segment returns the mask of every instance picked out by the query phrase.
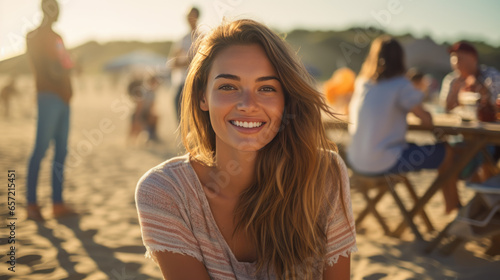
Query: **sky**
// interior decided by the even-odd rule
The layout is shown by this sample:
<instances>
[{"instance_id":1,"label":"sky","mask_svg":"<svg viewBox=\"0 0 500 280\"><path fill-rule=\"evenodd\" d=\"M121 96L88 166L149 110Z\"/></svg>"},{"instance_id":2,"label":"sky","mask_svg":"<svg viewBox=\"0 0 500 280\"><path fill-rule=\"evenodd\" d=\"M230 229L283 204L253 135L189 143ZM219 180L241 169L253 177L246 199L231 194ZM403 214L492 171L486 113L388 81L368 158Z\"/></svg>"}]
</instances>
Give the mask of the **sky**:
<instances>
[{"instance_id":1,"label":"sky","mask_svg":"<svg viewBox=\"0 0 500 280\"><path fill-rule=\"evenodd\" d=\"M201 10L200 26L206 30L218 25L224 17L229 19L250 18L260 21L281 32L287 32L297 28L315 30L344 30L351 27L364 27L375 26L394 34L410 33L418 37L430 36L439 43L456 41L460 39L481 40L495 46L500 46L500 1L494 0L338 0L197 0L191 1L181 0L59 0L61 11L59 19L54 28L63 38L68 49L92 40L102 43L117 40L165 41L180 39L189 29L185 17L190 6L195 5ZM25 34L39 25L42 17L39 0L0 0L0 61L21 54L25 51Z\"/></svg>"}]
</instances>

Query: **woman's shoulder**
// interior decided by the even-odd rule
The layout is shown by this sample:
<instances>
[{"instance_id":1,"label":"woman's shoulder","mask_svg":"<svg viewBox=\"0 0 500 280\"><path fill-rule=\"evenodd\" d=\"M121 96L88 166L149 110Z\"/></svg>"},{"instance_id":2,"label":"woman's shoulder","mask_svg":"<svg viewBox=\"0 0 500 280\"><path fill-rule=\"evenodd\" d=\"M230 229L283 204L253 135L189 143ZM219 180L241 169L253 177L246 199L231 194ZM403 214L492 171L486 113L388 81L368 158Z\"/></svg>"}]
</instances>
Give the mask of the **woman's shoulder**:
<instances>
[{"instance_id":1,"label":"woman's shoulder","mask_svg":"<svg viewBox=\"0 0 500 280\"><path fill-rule=\"evenodd\" d=\"M343 158L341 156L339 152L334 150L327 150L326 152L329 156L334 164L337 164L342 169L341 172L347 172L347 168Z\"/></svg>"},{"instance_id":2,"label":"woman's shoulder","mask_svg":"<svg viewBox=\"0 0 500 280\"><path fill-rule=\"evenodd\" d=\"M333 174L329 174L334 178L338 178L338 180L334 180L340 183L340 185L346 187L344 186L349 186L349 177L348 170L346 164L344 160L339 153L339 152L332 150L327 150L326 153L330 158L331 159L331 163L333 167ZM340 186L336 186L336 187L340 187Z\"/></svg>"},{"instance_id":3,"label":"woman's shoulder","mask_svg":"<svg viewBox=\"0 0 500 280\"><path fill-rule=\"evenodd\" d=\"M410 80L409 80L404 76L396 76L379 82L379 86L378 90L384 92L388 97L389 95L396 96L407 96L407 94L414 94L412 93L421 94L413 85Z\"/></svg>"},{"instance_id":4,"label":"woman's shoulder","mask_svg":"<svg viewBox=\"0 0 500 280\"><path fill-rule=\"evenodd\" d=\"M147 191L153 189L160 189L169 192L173 191L176 192L187 192L186 187L195 180L195 179L190 171L189 154L172 158L148 170L139 180L137 186L137 192L142 191Z\"/></svg>"},{"instance_id":5,"label":"woman's shoulder","mask_svg":"<svg viewBox=\"0 0 500 280\"><path fill-rule=\"evenodd\" d=\"M395 86L395 85L399 86L403 86L412 85L411 81L409 79L402 75L397 76L393 77L386 79L385 79L379 82L379 84L384 85L388 85Z\"/></svg>"}]
</instances>

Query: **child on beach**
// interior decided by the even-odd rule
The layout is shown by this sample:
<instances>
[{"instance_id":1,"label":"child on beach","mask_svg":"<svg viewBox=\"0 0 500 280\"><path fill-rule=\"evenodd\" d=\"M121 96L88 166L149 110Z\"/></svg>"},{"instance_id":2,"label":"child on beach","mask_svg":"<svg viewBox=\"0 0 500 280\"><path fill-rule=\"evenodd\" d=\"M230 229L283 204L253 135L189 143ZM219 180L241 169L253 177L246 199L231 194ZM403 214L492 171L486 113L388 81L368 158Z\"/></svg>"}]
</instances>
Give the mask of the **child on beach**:
<instances>
[{"instance_id":1,"label":"child on beach","mask_svg":"<svg viewBox=\"0 0 500 280\"><path fill-rule=\"evenodd\" d=\"M148 256L153 258L167 279L350 279L350 254L356 250L354 221L351 207L348 176L345 165L336 152L336 146L327 139L321 120L322 111L334 117L303 66L284 40L265 26L251 20L239 20L221 25L202 39L187 76L182 103L181 131L183 143L188 153L169 160L151 169L139 181L136 192L136 201L143 240Z\"/></svg>"},{"instance_id":2,"label":"child on beach","mask_svg":"<svg viewBox=\"0 0 500 280\"><path fill-rule=\"evenodd\" d=\"M146 82L136 78L131 81L128 87L128 92L130 97L135 104L135 109L131 119L131 126L129 136L130 140L134 141L142 131L146 131L148 136L148 140L158 141L157 130L158 117L155 111L155 107L156 91L159 86L159 79L155 76L150 76Z\"/></svg>"}]
</instances>

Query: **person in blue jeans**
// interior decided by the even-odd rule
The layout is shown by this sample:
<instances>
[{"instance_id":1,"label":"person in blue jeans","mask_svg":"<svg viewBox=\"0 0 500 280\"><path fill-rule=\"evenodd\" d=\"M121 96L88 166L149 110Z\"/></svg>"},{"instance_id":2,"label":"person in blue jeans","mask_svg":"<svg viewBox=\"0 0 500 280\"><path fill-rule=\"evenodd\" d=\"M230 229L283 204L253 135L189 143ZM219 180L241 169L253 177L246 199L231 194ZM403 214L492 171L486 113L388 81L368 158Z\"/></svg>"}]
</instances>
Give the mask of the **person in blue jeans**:
<instances>
[{"instance_id":1,"label":"person in blue jeans","mask_svg":"<svg viewBox=\"0 0 500 280\"><path fill-rule=\"evenodd\" d=\"M37 187L40 164L52 139L55 144L55 152L52 169L52 185L53 213L55 218L75 214L71 208L64 204L62 196L62 189L64 165L67 149L70 109L69 104L72 94L72 90L70 78L70 70L72 63L68 53L65 48L61 37L52 30L52 24L57 21L59 14L59 7L56 0L41 0L41 7L44 17L39 27L27 34L27 54L31 62L34 73L37 93L38 109L38 115L36 139L34 150L29 162L27 182L27 209L28 219L44 221L37 203Z\"/></svg>"}]
</instances>

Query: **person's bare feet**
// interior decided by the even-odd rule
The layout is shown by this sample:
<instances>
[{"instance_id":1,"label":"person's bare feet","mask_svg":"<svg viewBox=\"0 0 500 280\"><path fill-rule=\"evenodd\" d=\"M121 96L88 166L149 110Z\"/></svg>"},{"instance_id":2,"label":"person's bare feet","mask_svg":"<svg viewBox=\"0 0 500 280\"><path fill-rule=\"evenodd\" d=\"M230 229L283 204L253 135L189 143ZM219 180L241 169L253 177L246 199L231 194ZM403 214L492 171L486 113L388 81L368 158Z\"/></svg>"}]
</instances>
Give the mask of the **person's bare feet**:
<instances>
[{"instance_id":1,"label":"person's bare feet","mask_svg":"<svg viewBox=\"0 0 500 280\"><path fill-rule=\"evenodd\" d=\"M45 221L41 213L40 208L37 204L28 204L27 209L27 219L33 220L36 221Z\"/></svg>"},{"instance_id":2,"label":"person's bare feet","mask_svg":"<svg viewBox=\"0 0 500 280\"><path fill-rule=\"evenodd\" d=\"M77 215L77 214L72 208L67 205L63 203L57 203L53 205L53 215L55 219L64 217L73 216Z\"/></svg>"}]
</instances>

